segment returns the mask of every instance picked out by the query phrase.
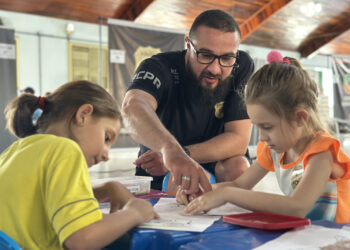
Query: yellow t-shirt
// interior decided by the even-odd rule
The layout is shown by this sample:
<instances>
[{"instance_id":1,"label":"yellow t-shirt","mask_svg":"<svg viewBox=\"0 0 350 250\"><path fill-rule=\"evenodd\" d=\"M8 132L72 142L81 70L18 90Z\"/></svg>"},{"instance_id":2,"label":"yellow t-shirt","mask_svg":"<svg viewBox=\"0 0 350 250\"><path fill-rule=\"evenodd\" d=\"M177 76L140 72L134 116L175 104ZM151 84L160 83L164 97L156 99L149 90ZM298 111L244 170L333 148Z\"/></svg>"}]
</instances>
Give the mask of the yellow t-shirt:
<instances>
[{"instance_id":1,"label":"yellow t-shirt","mask_svg":"<svg viewBox=\"0 0 350 250\"><path fill-rule=\"evenodd\" d=\"M80 147L72 140L51 135L33 135L17 141L4 151L0 156L0 229L6 233L21 245L25 249L62 249L64 241L73 233L102 219L102 215L97 201L94 197L89 177L87 164Z\"/></svg>"}]
</instances>

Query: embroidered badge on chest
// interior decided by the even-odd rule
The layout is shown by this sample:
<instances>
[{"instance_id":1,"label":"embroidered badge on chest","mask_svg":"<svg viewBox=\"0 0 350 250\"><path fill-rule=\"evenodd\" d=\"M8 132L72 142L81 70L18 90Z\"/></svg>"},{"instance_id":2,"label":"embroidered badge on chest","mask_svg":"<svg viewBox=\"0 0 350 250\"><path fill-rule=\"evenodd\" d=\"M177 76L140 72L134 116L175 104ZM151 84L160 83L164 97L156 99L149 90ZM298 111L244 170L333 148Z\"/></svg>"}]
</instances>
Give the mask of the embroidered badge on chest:
<instances>
[{"instance_id":1,"label":"embroidered badge on chest","mask_svg":"<svg viewBox=\"0 0 350 250\"><path fill-rule=\"evenodd\" d=\"M215 117L219 119L223 118L224 116L224 109L223 111L224 106L224 102L218 102L220 103L216 103L215 106Z\"/></svg>"},{"instance_id":2,"label":"embroidered badge on chest","mask_svg":"<svg viewBox=\"0 0 350 250\"><path fill-rule=\"evenodd\" d=\"M302 165L300 164L296 166L293 169L293 170L291 178L291 186L292 186L294 190L300 181L302 177L304 170Z\"/></svg>"}]
</instances>

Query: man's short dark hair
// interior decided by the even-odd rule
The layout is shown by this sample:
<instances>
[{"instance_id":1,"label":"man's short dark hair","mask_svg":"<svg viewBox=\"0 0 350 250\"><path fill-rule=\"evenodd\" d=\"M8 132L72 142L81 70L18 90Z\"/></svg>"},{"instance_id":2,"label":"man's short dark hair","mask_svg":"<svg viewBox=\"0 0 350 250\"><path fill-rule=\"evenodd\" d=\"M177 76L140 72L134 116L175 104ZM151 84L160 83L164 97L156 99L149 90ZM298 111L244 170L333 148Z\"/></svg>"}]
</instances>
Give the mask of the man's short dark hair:
<instances>
[{"instance_id":1,"label":"man's short dark hair","mask_svg":"<svg viewBox=\"0 0 350 250\"><path fill-rule=\"evenodd\" d=\"M224 32L238 32L240 37L241 37L241 33L238 25L234 18L231 15L224 11L218 9L214 9L212 10L208 10L203 12L199 15L197 16L192 25L189 33L189 37L192 38L194 37L198 27L201 26L206 26L212 28L217 29Z\"/></svg>"}]
</instances>

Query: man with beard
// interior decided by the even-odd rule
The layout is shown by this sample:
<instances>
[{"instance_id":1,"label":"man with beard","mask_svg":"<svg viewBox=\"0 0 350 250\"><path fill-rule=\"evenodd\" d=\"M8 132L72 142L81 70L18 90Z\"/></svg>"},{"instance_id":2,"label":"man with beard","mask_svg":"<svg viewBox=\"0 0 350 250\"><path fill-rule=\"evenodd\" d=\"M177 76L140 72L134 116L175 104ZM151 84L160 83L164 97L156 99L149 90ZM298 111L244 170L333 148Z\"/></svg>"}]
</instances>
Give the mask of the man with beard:
<instances>
[{"instance_id":1,"label":"man with beard","mask_svg":"<svg viewBox=\"0 0 350 250\"><path fill-rule=\"evenodd\" d=\"M177 186L181 185L189 194L209 191L211 188L202 166L215 175L217 181L226 181L235 179L249 166L245 156L251 133L251 124L239 93L243 91L246 82L253 71L254 67L252 60L247 53L238 50L241 36L239 28L235 20L226 12L219 10L208 10L199 15L193 23L189 33L184 39L188 50L173 52L161 53L143 61L138 68L123 101L122 109L125 125L132 137L141 144L139 158L134 162L137 166L136 175L150 175L154 177L151 187L155 189L161 189L163 176L170 171Z\"/></svg>"}]
</instances>

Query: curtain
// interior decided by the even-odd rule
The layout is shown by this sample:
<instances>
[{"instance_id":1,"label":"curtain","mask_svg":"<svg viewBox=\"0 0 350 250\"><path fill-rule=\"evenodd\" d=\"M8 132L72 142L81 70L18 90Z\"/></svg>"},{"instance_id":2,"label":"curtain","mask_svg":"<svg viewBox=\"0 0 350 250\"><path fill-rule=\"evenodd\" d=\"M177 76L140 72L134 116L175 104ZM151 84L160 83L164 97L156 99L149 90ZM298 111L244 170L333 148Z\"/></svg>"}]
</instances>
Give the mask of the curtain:
<instances>
[{"instance_id":1,"label":"curtain","mask_svg":"<svg viewBox=\"0 0 350 250\"><path fill-rule=\"evenodd\" d=\"M333 57L331 62L332 64L332 68L334 83L334 117L343 119L348 120L350 119L350 60L345 58Z\"/></svg>"}]
</instances>

